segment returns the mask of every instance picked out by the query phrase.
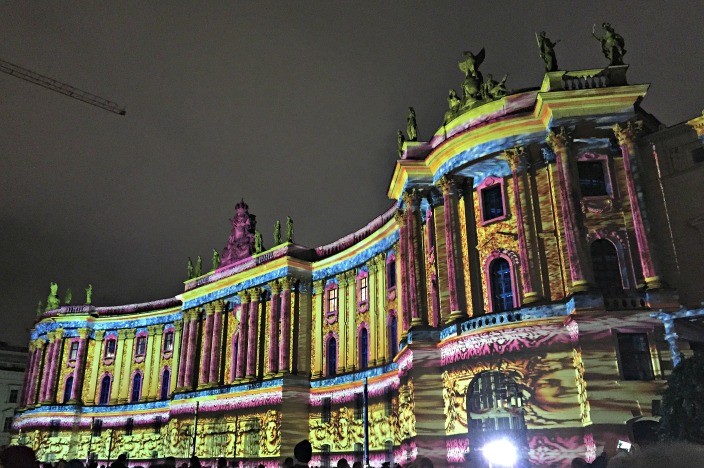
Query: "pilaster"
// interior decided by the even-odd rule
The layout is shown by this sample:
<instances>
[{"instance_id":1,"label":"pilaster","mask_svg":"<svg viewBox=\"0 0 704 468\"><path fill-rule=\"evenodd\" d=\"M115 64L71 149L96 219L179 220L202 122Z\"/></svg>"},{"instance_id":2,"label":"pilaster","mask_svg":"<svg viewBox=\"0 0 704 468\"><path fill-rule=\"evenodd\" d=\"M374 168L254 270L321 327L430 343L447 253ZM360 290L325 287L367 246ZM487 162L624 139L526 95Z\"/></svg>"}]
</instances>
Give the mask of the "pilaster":
<instances>
[{"instance_id":1,"label":"pilaster","mask_svg":"<svg viewBox=\"0 0 704 468\"><path fill-rule=\"evenodd\" d=\"M143 388L142 395L144 400L149 401L154 400L154 394L152 390L156 381L158 381L160 377L158 370L154 367L153 358L159 351L156 347L155 337L157 330L162 327L158 325L147 326L148 332L146 353L144 360L145 365L144 372L144 376L142 384Z\"/></svg>"},{"instance_id":2,"label":"pilaster","mask_svg":"<svg viewBox=\"0 0 704 468\"><path fill-rule=\"evenodd\" d=\"M337 375L346 372L347 353L348 331L347 301L346 300L347 295L346 291L347 287L346 279L344 274L340 274L336 276L338 283L338 336L339 337L338 346Z\"/></svg>"},{"instance_id":3,"label":"pilaster","mask_svg":"<svg viewBox=\"0 0 704 468\"><path fill-rule=\"evenodd\" d=\"M445 176L438 181L438 185L442 191L444 222L444 227L447 268L447 281L449 294L450 316L446 319L447 323L467 318L467 307L465 300L464 282L462 280L461 261L461 244L458 219L458 189L455 180Z\"/></svg>"},{"instance_id":4,"label":"pilaster","mask_svg":"<svg viewBox=\"0 0 704 468\"><path fill-rule=\"evenodd\" d=\"M377 289L376 287L378 271L378 264L375 256L366 263L369 274L368 279L368 303L369 349L369 367L377 366L378 354L377 338L378 334L377 319L379 313L377 309Z\"/></svg>"},{"instance_id":5,"label":"pilaster","mask_svg":"<svg viewBox=\"0 0 704 468\"><path fill-rule=\"evenodd\" d=\"M323 308L324 288L324 282L320 280L313 281L313 321L314 325L313 336L315 337L314 344L314 352L312 377L315 379L323 376L322 358L323 356L323 317L325 312Z\"/></svg>"},{"instance_id":6,"label":"pilaster","mask_svg":"<svg viewBox=\"0 0 704 468\"><path fill-rule=\"evenodd\" d=\"M662 287L661 280L657 271L650 246L636 187L633 175L633 159L637 157L637 151L635 141L637 136L642 130L642 121L635 122L629 121L621 125L617 124L612 127L621 149L627 186L639 256L645 282L648 289L657 289Z\"/></svg>"},{"instance_id":7,"label":"pilaster","mask_svg":"<svg viewBox=\"0 0 704 468\"><path fill-rule=\"evenodd\" d=\"M428 326L427 305L427 295L425 289L425 271L423 258L422 239L422 226L420 208L421 199L420 192L415 189L410 192L406 192L403 197L407 208L410 212L406 220L408 241L407 244L407 251L409 271L411 322L411 326Z\"/></svg>"},{"instance_id":8,"label":"pilaster","mask_svg":"<svg viewBox=\"0 0 704 468\"><path fill-rule=\"evenodd\" d=\"M115 359L114 363L112 384L110 390L110 404L117 404L120 396L120 386L123 384L122 379L122 372L124 356L124 350L126 346L126 330L117 330L117 337L115 352Z\"/></svg>"},{"instance_id":9,"label":"pilaster","mask_svg":"<svg viewBox=\"0 0 704 468\"><path fill-rule=\"evenodd\" d=\"M223 324L225 320L224 314L225 304L223 300L216 300L214 304L213 330L211 341L211 354L209 374L209 383L212 385L216 385L220 383L221 351L223 335Z\"/></svg>"},{"instance_id":10,"label":"pilaster","mask_svg":"<svg viewBox=\"0 0 704 468\"><path fill-rule=\"evenodd\" d=\"M119 383L120 393L118 396L118 403L127 403L129 399L131 382L130 375L132 368L132 364L134 361L134 340L137 332L133 329L126 329L128 330L123 330L125 339L125 345L123 348L123 354L121 378Z\"/></svg>"},{"instance_id":11,"label":"pilaster","mask_svg":"<svg viewBox=\"0 0 704 468\"><path fill-rule=\"evenodd\" d=\"M281 295L281 335L279 351L279 372L287 373L291 371L290 357L291 339L291 296L292 278L288 276L281 279L281 286L282 290Z\"/></svg>"},{"instance_id":12,"label":"pilaster","mask_svg":"<svg viewBox=\"0 0 704 468\"><path fill-rule=\"evenodd\" d=\"M79 345L75 366L74 378L70 398L70 403L77 403L82 404L82 393L84 381L84 376L87 350L88 346L88 338L90 331L87 327L78 329Z\"/></svg>"},{"instance_id":13,"label":"pilaster","mask_svg":"<svg viewBox=\"0 0 704 468\"><path fill-rule=\"evenodd\" d=\"M555 154L557 163L561 214L564 227L564 235L568 256L572 292L583 292L589 290L589 282L586 276L583 249L575 212L575 198L569 161L568 146L570 136L565 128L561 127L559 132L549 131L546 140Z\"/></svg>"},{"instance_id":14,"label":"pilaster","mask_svg":"<svg viewBox=\"0 0 704 468\"><path fill-rule=\"evenodd\" d=\"M203 388L208 386L210 374L210 366L214 320L214 315L215 311L212 303L206 305L205 310L205 316L204 325L201 331L201 357L200 362L198 388Z\"/></svg>"},{"instance_id":15,"label":"pilaster","mask_svg":"<svg viewBox=\"0 0 704 468\"><path fill-rule=\"evenodd\" d=\"M519 147L504 151L504 156L509 163L512 173L514 204L514 212L516 216L516 221L519 249L520 274L522 289L522 304L528 304L539 300L539 296L534 287L531 265L529 257L526 235L525 225L528 220L525 218L521 193L527 193L525 186L521 187L521 176L524 170L526 162L525 148Z\"/></svg>"},{"instance_id":16,"label":"pilaster","mask_svg":"<svg viewBox=\"0 0 704 468\"><path fill-rule=\"evenodd\" d=\"M281 336L280 321L282 317L281 311L280 300L281 288L278 281L273 281L269 283L271 294L271 298L269 314L269 331L267 340L268 346L268 370L267 375L272 376L278 372L279 368L279 351Z\"/></svg>"},{"instance_id":17,"label":"pilaster","mask_svg":"<svg viewBox=\"0 0 704 468\"><path fill-rule=\"evenodd\" d=\"M189 338L191 325L190 314L189 310L182 313L183 320L182 337L182 345L178 348L174 348L179 350L178 360L179 364L178 367L176 387L180 390L185 388L185 379L187 366L187 360L189 349Z\"/></svg>"},{"instance_id":18,"label":"pilaster","mask_svg":"<svg viewBox=\"0 0 704 468\"><path fill-rule=\"evenodd\" d=\"M249 307L250 299L250 295L249 291L244 291L239 294L240 298L240 318L238 336L238 344L237 363L235 375L236 379L240 380L244 378L246 373L246 369L248 341Z\"/></svg>"},{"instance_id":19,"label":"pilaster","mask_svg":"<svg viewBox=\"0 0 704 468\"><path fill-rule=\"evenodd\" d=\"M86 388L83 393L83 401L87 402L91 402L94 404L98 404L98 395L96 395L96 390L98 386L98 377L102 362L102 348L105 331L103 330L95 330L93 333L93 340L94 340L91 358L92 362L90 377Z\"/></svg>"},{"instance_id":20,"label":"pilaster","mask_svg":"<svg viewBox=\"0 0 704 468\"><path fill-rule=\"evenodd\" d=\"M180 364L182 348L182 341L181 337L183 325L181 321L176 321L174 324L174 342L173 351L171 357L171 371L170 375L171 379L169 389L169 394L173 393L178 386L177 379L181 372L181 366ZM163 334L162 339L163 341Z\"/></svg>"},{"instance_id":21,"label":"pilaster","mask_svg":"<svg viewBox=\"0 0 704 468\"><path fill-rule=\"evenodd\" d=\"M408 246L407 224L408 210L402 210L398 209L394 215L394 219L399 228L399 246L397 254L397 262L400 273L396 286L397 296L400 300L400 309L397 313L401 319L400 321L402 333L402 340L406 337L411 324L410 305L409 291L410 287L409 282L407 246Z\"/></svg>"},{"instance_id":22,"label":"pilaster","mask_svg":"<svg viewBox=\"0 0 704 468\"><path fill-rule=\"evenodd\" d=\"M258 330L261 289L259 288L253 288L251 292L251 300L249 310L249 314L247 352L247 357L246 378L256 378L258 342Z\"/></svg>"}]
</instances>

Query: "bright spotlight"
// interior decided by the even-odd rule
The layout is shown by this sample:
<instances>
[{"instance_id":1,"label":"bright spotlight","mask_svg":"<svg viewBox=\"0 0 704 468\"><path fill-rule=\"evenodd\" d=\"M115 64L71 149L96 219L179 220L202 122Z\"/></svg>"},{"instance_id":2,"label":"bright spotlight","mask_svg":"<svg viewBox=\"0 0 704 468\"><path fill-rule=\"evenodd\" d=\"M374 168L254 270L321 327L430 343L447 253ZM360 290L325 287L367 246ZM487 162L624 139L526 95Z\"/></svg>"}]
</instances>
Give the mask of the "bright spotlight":
<instances>
[{"instance_id":1,"label":"bright spotlight","mask_svg":"<svg viewBox=\"0 0 704 468\"><path fill-rule=\"evenodd\" d=\"M518 457L516 448L509 440L503 439L499 439L487 443L483 448L483 455L492 466L503 467L513 467L516 462Z\"/></svg>"}]
</instances>

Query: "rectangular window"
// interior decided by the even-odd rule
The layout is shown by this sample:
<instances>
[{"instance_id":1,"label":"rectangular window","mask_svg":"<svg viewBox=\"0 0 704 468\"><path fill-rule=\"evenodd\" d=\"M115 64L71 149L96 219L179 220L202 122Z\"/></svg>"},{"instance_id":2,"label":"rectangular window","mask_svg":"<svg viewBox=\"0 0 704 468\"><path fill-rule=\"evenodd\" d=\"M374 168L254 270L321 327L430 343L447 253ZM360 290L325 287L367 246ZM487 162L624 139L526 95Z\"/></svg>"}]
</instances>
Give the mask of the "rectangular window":
<instances>
[{"instance_id":1,"label":"rectangular window","mask_svg":"<svg viewBox=\"0 0 704 468\"><path fill-rule=\"evenodd\" d=\"M147 337L145 336L139 336L137 339L135 347L135 355L138 356L144 356L146 352L146 345Z\"/></svg>"},{"instance_id":2,"label":"rectangular window","mask_svg":"<svg viewBox=\"0 0 704 468\"><path fill-rule=\"evenodd\" d=\"M502 186L501 184L496 184L481 190L482 209L483 221L488 221L497 218L502 217L504 213Z\"/></svg>"},{"instance_id":3,"label":"rectangular window","mask_svg":"<svg viewBox=\"0 0 704 468\"><path fill-rule=\"evenodd\" d=\"M17 403L19 391L16 389L11 389L10 392L8 402L11 403Z\"/></svg>"},{"instance_id":4,"label":"rectangular window","mask_svg":"<svg viewBox=\"0 0 704 468\"><path fill-rule=\"evenodd\" d=\"M365 303L368 299L368 276L364 276L360 278L360 301Z\"/></svg>"},{"instance_id":5,"label":"rectangular window","mask_svg":"<svg viewBox=\"0 0 704 468\"><path fill-rule=\"evenodd\" d=\"M134 419L129 417L126 421L125 430L125 435L130 436L133 434L134 424Z\"/></svg>"},{"instance_id":6,"label":"rectangular window","mask_svg":"<svg viewBox=\"0 0 704 468\"><path fill-rule=\"evenodd\" d=\"M597 196L604 196L608 195L604 167L604 163L601 161L578 161L577 163L581 195L584 197Z\"/></svg>"},{"instance_id":7,"label":"rectangular window","mask_svg":"<svg viewBox=\"0 0 704 468\"><path fill-rule=\"evenodd\" d=\"M104 357L107 358L114 358L116 350L116 340L114 339L110 339L105 341L105 350Z\"/></svg>"},{"instance_id":8,"label":"rectangular window","mask_svg":"<svg viewBox=\"0 0 704 468\"><path fill-rule=\"evenodd\" d=\"M652 380L654 377L652 367L651 356L646 333L618 333L618 342L622 375L624 380Z\"/></svg>"},{"instance_id":9,"label":"rectangular window","mask_svg":"<svg viewBox=\"0 0 704 468\"><path fill-rule=\"evenodd\" d=\"M50 419L49 430L49 437L56 437L59 435L60 421L57 419L52 419L51 421Z\"/></svg>"},{"instance_id":10,"label":"rectangular window","mask_svg":"<svg viewBox=\"0 0 704 468\"><path fill-rule=\"evenodd\" d=\"M170 331L164 334L164 340L163 351L165 352L169 352L173 351L174 337L174 333Z\"/></svg>"},{"instance_id":11,"label":"rectangular window","mask_svg":"<svg viewBox=\"0 0 704 468\"><path fill-rule=\"evenodd\" d=\"M103 421L100 419L95 419L93 422L92 428L92 432L93 436L98 437L100 437L102 432L102 427Z\"/></svg>"},{"instance_id":12,"label":"rectangular window","mask_svg":"<svg viewBox=\"0 0 704 468\"><path fill-rule=\"evenodd\" d=\"M78 352L79 342L77 341L72 341L70 347L69 355L69 359L70 361L74 361L76 360L78 356Z\"/></svg>"},{"instance_id":13,"label":"rectangular window","mask_svg":"<svg viewBox=\"0 0 704 468\"><path fill-rule=\"evenodd\" d=\"M13 418L11 417L6 417L4 420L4 427L3 432L7 432L6 433L11 431L12 422Z\"/></svg>"},{"instance_id":14,"label":"rectangular window","mask_svg":"<svg viewBox=\"0 0 704 468\"><path fill-rule=\"evenodd\" d=\"M327 423L329 423L331 419L331 398L329 397L325 397L322 401L322 422Z\"/></svg>"},{"instance_id":15,"label":"rectangular window","mask_svg":"<svg viewBox=\"0 0 704 468\"><path fill-rule=\"evenodd\" d=\"M338 291L337 287L332 289L328 290L328 313L332 313L337 311L338 309Z\"/></svg>"},{"instance_id":16,"label":"rectangular window","mask_svg":"<svg viewBox=\"0 0 704 468\"><path fill-rule=\"evenodd\" d=\"M693 150L692 150L691 154L693 162L696 163L700 163L704 162L704 148L697 148Z\"/></svg>"},{"instance_id":17,"label":"rectangular window","mask_svg":"<svg viewBox=\"0 0 704 468\"><path fill-rule=\"evenodd\" d=\"M354 417L358 420L363 418L364 402L364 397L362 393L356 393L355 396L355 410Z\"/></svg>"}]
</instances>

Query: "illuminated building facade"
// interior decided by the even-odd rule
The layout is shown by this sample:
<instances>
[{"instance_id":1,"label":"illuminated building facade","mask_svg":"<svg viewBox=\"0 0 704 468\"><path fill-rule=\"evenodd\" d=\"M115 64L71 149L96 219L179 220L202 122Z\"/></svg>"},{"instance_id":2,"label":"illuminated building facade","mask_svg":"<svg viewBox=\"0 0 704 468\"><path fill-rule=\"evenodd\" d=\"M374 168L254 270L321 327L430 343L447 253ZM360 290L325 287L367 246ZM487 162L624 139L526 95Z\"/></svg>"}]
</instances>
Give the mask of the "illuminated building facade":
<instances>
[{"instance_id":1,"label":"illuminated building facade","mask_svg":"<svg viewBox=\"0 0 704 468\"><path fill-rule=\"evenodd\" d=\"M626 84L626 65L593 70L548 72L540 88L484 99L460 109L452 99L444 124L428 142L402 141L388 193L394 205L363 228L331 244L312 249L285 240L269 250L258 249L254 218L243 201L237 204L230 237L218 269L186 281L184 293L173 299L117 307L67 306L43 313L32 330L29 362L14 441L34 447L41 460L92 456L105 461L127 452L132 461L168 456L184 459L194 453L210 464L219 456L275 467L301 439L310 439L314 450L311 466L334 465L340 457L361 461L367 448L371 466L428 456L439 466L464 466L468 461L481 462L481 447L500 436L511 440L523 458L538 466L568 465L575 456L591 459L603 448L612 453L618 439L643 442L657 416L657 401L672 363L671 348L689 352L684 340L666 331L659 314L688 312L700 316L702 309L682 309L676 288L683 284L690 304L701 302L703 272L674 270L675 240L676 223L653 223L669 209L657 194L663 177L650 169L659 156L656 147L673 141L659 123L639 106L649 86ZM701 149L692 125L681 129Z\"/></svg>"}]
</instances>

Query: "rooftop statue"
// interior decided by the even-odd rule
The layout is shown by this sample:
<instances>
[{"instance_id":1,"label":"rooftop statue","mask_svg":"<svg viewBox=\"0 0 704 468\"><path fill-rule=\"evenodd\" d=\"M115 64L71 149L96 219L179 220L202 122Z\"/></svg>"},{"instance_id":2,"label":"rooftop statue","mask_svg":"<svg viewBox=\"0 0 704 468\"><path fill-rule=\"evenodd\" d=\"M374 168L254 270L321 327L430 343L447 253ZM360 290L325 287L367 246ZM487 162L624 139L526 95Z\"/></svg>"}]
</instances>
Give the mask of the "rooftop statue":
<instances>
[{"instance_id":1,"label":"rooftop statue","mask_svg":"<svg viewBox=\"0 0 704 468\"><path fill-rule=\"evenodd\" d=\"M402 131L398 129L397 139L398 155L402 157L403 151L403 147L405 140L405 138Z\"/></svg>"},{"instance_id":2,"label":"rooftop statue","mask_svg":"<svg viewBox=\"0 0 704 468\"><path fill-rule=\"evenodd\" d=\"M69 305L71 303L72 299L72 292L70 288L66 290L64 299L64 303L65 305Z\"/></svg>"},{"instance_id":3,"label":"rooftop statue","mask_svg":"<svg viewBox=\"0 0 704 468\"><path fill-rule=\"evenodd\" d=\"M545 62L546 72L558 71L558 66L556 56L554 50L554 46L561 41L551 42L547 36L545 31L541 31L536 37L540 51L540 55L543 61Z\"/></svg>"},{"instance_id":4,"label":"rooftop statue","mask_svg":"<svg viewBox=\"0 0 704 468\"><path fill-rule=\"evenodd\" d=\"M407 120L407 141L418 141L418 137L416 116L415 111L413 107L409 107L409 114Z\"/></svg>"},{"instance_id":5,"label":"rooftop statue","mask_svg":"<svg viewBox=\"0 0 704 468\"><path fill-rule=\"evenodd\" d=\"M294 234L293 221L291 217L287 216L287 221L286 226L287 232L286 234L287 238L287 242L291 242L292 243L294 238Z\"/></svg>"},{"instance_id":6,"label":"rooftop statue","mask_svg":"<svg viewBox=\"0 0 704 468\"><path fill-rule=\"evenodd\" d=\"M191 258L189 256L187 266L187 279L191 279L195 277L194 272L194 266Z\"/></svg>"},{"instance_id":7,"label":"rooftop statue","mask_svg":"<svg viewBox=\"0 0 704 468\"><path fill-rule=\"evenodd\" d=\"M482 84L481 96L483 100L492 100L499 99L503 97L507 94L507 90L505 84L507 77L505 74L500 82L495 81L490 73L487 80Z\"/></svg>"},{"instance_id":8,"label":"rooftop statue","mask_svg":"<svg viewBox=\"0 0 704 468\"><path fill-rule=\"evenodd\" d=\"M279 245L282 243L281 232L281 224L279 220L277 220L275 224L274 233L274 245Z\"/></svg>"},{"instance_id":9,"label":"rooftop statue","mask_svg":"<svg viewBox=\"0 0 704 468\"><path fill-rule=\"evenodd\" d=\"M595 34L595 25L593 25L592 35L596 39L601 42L602 50L606 58L610 61L610 65L624 65L623 57L626 53L625 42L622 36L616 33L612 26L606 22L601 25L605 32L601 38Z\"/></svg>"},{"instance_id":10,"label":"rooftop statue","mask_svg":"<svg viewBox=\"0 0 704 468\"><path fill-rule=\"evenodd\" d=\"M261 232L257 231L255 231L254 238L254 253L256 254L260 253L264 251L262 236Z\"/></svg>"},{"instance_id":11,"label":"rooftop statue","mask_svg":"<svg viewBox=\"0 0 704 468\"><path fill-rule=\"evenodd\" d=\"M230 219L231 225L231 233L228 239L227 245L223 251L221 258L221 266L225 266L247 257L253 253L254 240L254 236L256 225L256 216L248 213L248 205L242 200L235 206L236 210L234 217Z\"/></svg>"},{"instance_id":12,"label":"rooftop statue","mask_svg":"<svg viewBox=\"0 0 704 468\"><path fill-rule=\"evenodd\" d=\"M37 306L36 313L37 316L41 316L44 311L44 307L42 301L39 301Z\"/></svg>"},{"instance_id":13,"label":"rooftop statue","mask_svg":"<svg viewBox=\"0 0 704 468\"><path fill-rule=\"evenodd\" d=\"M461 101L458 96L456 91L450 88L447 100L449 109L445 114L444 122L446 123L450 121L456 117L459 113L461 105Z\"/></svg>"},{"instance_id":14,"label":"rooftop statue","mask_svg":"<svg viewBox=\"0 0 704 468\"><path fill-rule=\"evenodd\" d=\"M463 61L458 62L459 69L465 74L465 79L462 84L463 96L463 107L469 107L480 99L481 88L483 81L483 77L479 69L479 67L485 59L485 50L483 47L480 52L476 55L469 51L463 51L465 57Z\"/></svg>"},{"instance_id":15,"label":"rooftop statue","mask_svg":"<svg viewBox=\"0 0 704 468\"><path fill-rule=\"evenodd\" d=\"M220 265L220 257L218 251L215 249L213 249L212 254L212 270L210 271L215 271Z\"/></svg>"},{"instance_id":16,"label":"rooftop statue","mask_svg":"<svg viewBox=\"0 0 704 468\"><path fill-rule=\"evenodd\" d=\"M201 256L198 256L197 259L195 269L195 273L194 271L195 277L198 277L202 275L202 261Z\"/></svg>"},{"instance_id":17,"label":"rooftop statue","mask_svg":"<svg viewBox=\"0 0 704 468\"><path fill-rule=\"evenodd\" d=\"M53 282L50 285L50 293L47 299L46 311L53 310L59 308L60 304L57 293L58 289L57 283Z\"/></svg>"},{"instance_id":18,"label":"rooftop statue","mask_svg":"<svg viewBox=\"0 0 704 468\"><path fill-rule=\"evenodd\" d=\"M93 289L92 284L89 284L88 287L85 288L86 300L85 304L86 304L90 305L92 301L92 295Z\"/></svg>"}]
</instances>

